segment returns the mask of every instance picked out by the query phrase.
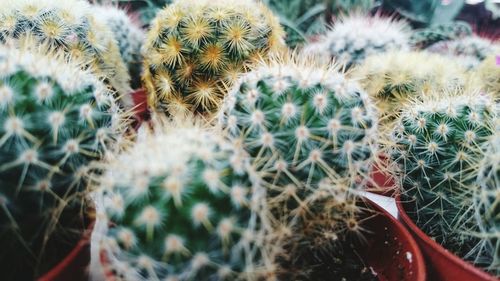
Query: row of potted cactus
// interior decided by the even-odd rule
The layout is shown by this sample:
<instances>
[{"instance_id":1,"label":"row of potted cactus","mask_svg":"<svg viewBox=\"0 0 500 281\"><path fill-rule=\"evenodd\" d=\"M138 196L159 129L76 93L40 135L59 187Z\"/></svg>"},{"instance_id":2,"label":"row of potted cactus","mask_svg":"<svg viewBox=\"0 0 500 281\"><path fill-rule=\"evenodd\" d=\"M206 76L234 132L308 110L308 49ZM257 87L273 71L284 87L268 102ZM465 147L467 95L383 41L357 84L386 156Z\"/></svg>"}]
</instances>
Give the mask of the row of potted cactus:
<instances>
[{"instance_id":1,"label":"row of potted cactus","mask_svg":"<svg viewBox=\"0 0 500 281\"><path fill-rule=\"evenodd\" d=\"M499 274L499 246L498 122L499 68L493 61L499 45L485 39L460 38L444 47L429 47L440 55L417 50L409 27L402 21L376 16L353 16L335 24L327 35L302 50L289 51L284 44L284 33L276 17L262 4L252 0L179 0L159 11L146 36L124 12L114 7L91 5L81 0L9 1L0 8L0 199L0 243L4 250L0 256L2 275L6 280L63 280L81 278L63 259L87 230L93 221L91 276L97 280L375 280L425 280L426 275L420 250L402 225L362 196L365 187L387 188L371 176L376 166L396 184L403 217L448 250L489 273L475 271L481 278L494 280ZM143 83L146 97L142 101L130 92ZM372 248L392 256L384 261L373 257ZM142 123L144 103L152 119ZM461 64L448 56L473 57ZM70 252L69 257L74 260L80 253ZM80 247L82 256L88 248Z\"/></svg>"}]
</instances>

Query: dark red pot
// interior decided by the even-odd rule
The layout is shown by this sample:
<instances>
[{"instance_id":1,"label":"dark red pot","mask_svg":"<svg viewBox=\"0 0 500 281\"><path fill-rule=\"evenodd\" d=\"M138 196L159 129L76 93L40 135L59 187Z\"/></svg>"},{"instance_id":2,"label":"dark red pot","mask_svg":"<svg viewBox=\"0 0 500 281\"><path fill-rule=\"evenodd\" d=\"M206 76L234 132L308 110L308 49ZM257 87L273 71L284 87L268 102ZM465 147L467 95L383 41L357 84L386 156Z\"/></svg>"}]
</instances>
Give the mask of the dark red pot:
<instances>
[{"instance_id":1,"label":"dark red pot","mask_svg":"<svg viewBox=\"0 0 500 281\"><path fill-rule=\"evenodd\" d=\"M145 89L139 89L132 92L132 98L134 105L134 109L133 109L135 121L134 127L137 128L142 124L142 122L149 120L150 116L150 113L148 108L147 97L147 93Z\"/></svg>"},{"instance_id":2,"label":"dark red pot","mask_svg":"<svg viewBox=\"0 0 500 281\"><path fill-rule=\"evenodd\" d=\"M428 236L416 225L408 215L405 210L406 203L402 202L399 194L396 198L396 202L400 218L411 232L415 238L425 256L428 265L430 280L443 281L494 281L498 279L467 262L461 259L457 256L451 253Z\"/></svg>"},{"instance_id":3,"label":"dark red pot","mask_svg":"<svg viewBox=\"0 0 500 281\"><path fill-rule=\"evenodd\" d=\"M360 250L361 256L366 262L377 274L380 281L426 281L426 269L423 256L416 242L406 228L397 220L385 210L366 198L369 208L375 210L375 214L364 221L363 228L367 230L366 238L368 242L367 246Z\"/></svg>"},{"instance_id":4,"label":"dark red pot","mask_svg":"<svg viewBox=\"0 0 500 281\"><path fill-rule=\"evenodd\" d=\"M60 262L53 268L38 279L37 281L88 281L88 268L90 261L90 237L93 227L93 223L85 232L82 238L71 252Z\"/></svg>"}]
</instances>

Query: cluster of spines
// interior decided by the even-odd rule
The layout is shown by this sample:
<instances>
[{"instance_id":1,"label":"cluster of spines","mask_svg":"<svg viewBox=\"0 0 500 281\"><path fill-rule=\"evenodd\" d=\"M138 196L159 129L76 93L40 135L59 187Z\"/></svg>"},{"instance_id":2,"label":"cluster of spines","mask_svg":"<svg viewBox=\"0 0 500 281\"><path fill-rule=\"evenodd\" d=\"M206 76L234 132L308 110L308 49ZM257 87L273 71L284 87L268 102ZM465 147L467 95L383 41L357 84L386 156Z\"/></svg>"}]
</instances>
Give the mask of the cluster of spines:
<instances>
[{"instance_id":1,"label":"cluster of spines","mask_svg":"<svg viewBox=\"0 0 500 281\"><path fill-rule=\"evenodd\" d=\"M473 249L477 240L462 232L464 228L474 231L476 227L473 219L472 196L477 186L476 180L480 161L483 157L482 146L493 133L493 124L498 111L493 103L487 96L472 92L460 92L456 93L438 92L431 96L411 103L403 110L393 131L394 142L388 148L389 153L399 167L403 199L413 204L414 208L408 212L417 225L428 235L453 252L464 257Z\"/></svg>"},{"instance_id":2,"label":"cluster of spines","mask_svg":"<svg viewBox=\"0 0 500 281\"><path fill-rule=\"evenodd\" d=\"M19 50L2 46L0 50L0 231L3 251L1 268L7 278L14 276L30 279L53 266L63 252L50 252L62 248L55 239L78 239L79 237L68 238L69 228L80 228L82 221L77 220L84 208L87 177L91 170L92 163L102 158L112 148L114 143L126 126L126 116L119 108L112 94L104 84L87 71L81 70L78 63L73 63L63 58L61 54L50 53L49 47L40 48L40 54L29 50ZM25 267L22 273L18 272L20 266ZM46 245L52 242L53 249Z\"/></svg>"},{"instance_id":3,"label":"cluster of spines","mask_svg":"<svg viewBox=\"0 0 500 281\"><path fill-rule=\"evenodd\" d=\"M266 57L268 53L282 45L281 28L277 20L263 4L245 0L236 2L227 0L204 1L177 1L160 12L154 21L145 44L145 56L143 80L148 91L150 104L157 109L171 115L182 114L189 112L209 114L216 112L225 94L225 88L233 83L239 73L244 72L255 58Z\"/></svg>"},{"instance_id":4,"label":"cluster of spines","mask_svg":"<svg viewBox=\"0 0 500 281\"><path fill-rule=\"evenodd\" d=\"M332 249L342 240L347 233L360 231L358 217L361 211L356 204L358 198L355 191L362 184L376 153L375 145L377 125L376 113L366 93L361 90L356 83L347 79L332 67L324 68L306 63L307 59L278 58L242 76L230 93L219 116L219 122L235 145L242 148L250 155L252 164L267 182L269 208L272 210L276 240L289 242L284 247L292 251L281 266L289 269L282 273L289 278L300 278L308 266L308 260L295 258L325 247ZM333 250L332 255L339 254Z\"/></svg>"},{"instance_id":5,"label":"cluster of spines","mask_svg":"<svg viewBox=\"0 0 500 281\"><path fill-rule=\"evenodd\" d=\"M20 45L31 44L36 49L39 44L46 44L56 50L64 52L69 60L81 60L83 68L89 69L112 87L123 100L125 104L129 105L128 95L130 91L129 80L127 69L121 57L116 43L111 32L100 20L92 15L92 10L89 4L81 0L42 0L38 1L26 0L8 0L0 12L0 43L13 42Z\"/></svg>"},{"instance_id":6,"label":"cluster of spines","mask_svg":"<svg viewBox=\"0 0 500 281\"><path fill-rule=\"evenodd\" d=\"M347 68L362 63L368 56L397 50L409 51L410 47L409 39L410 35L409 31L409 27L404 21L400 21L390 18L385 18L378 16L369 17L360 15L352 15L341 19L333 25L332 29L329 31L317 42L306 48L307 52L316 54L325 57L333 58L337 62L345 64Z\"/></svg>"},{"instance_id":7,"label":"cluster of spines","mask_svg":"<svg viewBox=\"0 0 500 281\"><path fill-rule=\"evenodd\" d=\"M259 178L246 162L246 157L219 136L196 127L186 127L162 131L146 137L129 151L119 156L109 167L100 184L103 192L106 217L116 225L108 230L100 246L111 258L112 268L126 280L258 280L273 271L269 264L272 259L267 258L265 240L265 204Z\"/></svg>"}]
</instances>

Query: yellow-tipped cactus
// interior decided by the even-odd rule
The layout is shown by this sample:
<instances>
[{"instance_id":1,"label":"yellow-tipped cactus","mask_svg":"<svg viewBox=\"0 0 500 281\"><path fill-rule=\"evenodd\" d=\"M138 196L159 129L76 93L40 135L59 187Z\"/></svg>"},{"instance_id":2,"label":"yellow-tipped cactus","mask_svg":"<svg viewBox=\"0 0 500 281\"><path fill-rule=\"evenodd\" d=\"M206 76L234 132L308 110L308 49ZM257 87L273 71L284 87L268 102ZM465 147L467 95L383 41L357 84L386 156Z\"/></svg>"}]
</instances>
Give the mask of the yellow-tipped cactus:
<instances>
[{"instance_id":1,"label":"yellow-tipped cactus","mask_svg":"<svg viewBox=\"0 0 500 281\"><path fill-rule=\"evenodd\" d=\"M243 1L221 0L187 0L174 2L159 13L153 23L145 44L145 60L143 81L149 93L150 105L160 111L173 115L189 112L208 114L216 112L225 94L225 88L234 81L238 74L245 71L254 58L264 57L270 52L282 46L282 30L277 20L263 4L247 0Z\"/></svg>"},{"instance_id":2,"label":"yellow-tipped cactus","mask_svg":"<svg viewBox=\"0 0 500 281\"><path fill-rule=\"evenodd\" d=\"M476 71L478 80L480 86L494 97L496 101L500 100L500 52L497 54L495 54L488 57L480 64Z\"/></svg>"},{"instance_id":3,"label":"yellow-tipped cactus","mask_svg":"<svg viewBox=\"0 0 500 281\"><path fill-rule=\"evenodd\" d=\"M0 43L9 42L22 45L28 42L35 48L41 44L47 44L52 48L64 52L68 59L80 59L83 63L82 67L90 70L97 75L113 88L122 99L125 104L130 104L128 97L130 90L129 82L130 78L125 65L122 59L116 42L110 30L97 18L92 15L92 9L86 1L80 0L9 0L3 2L0 11Z\"/></svg>"}]
</instances>

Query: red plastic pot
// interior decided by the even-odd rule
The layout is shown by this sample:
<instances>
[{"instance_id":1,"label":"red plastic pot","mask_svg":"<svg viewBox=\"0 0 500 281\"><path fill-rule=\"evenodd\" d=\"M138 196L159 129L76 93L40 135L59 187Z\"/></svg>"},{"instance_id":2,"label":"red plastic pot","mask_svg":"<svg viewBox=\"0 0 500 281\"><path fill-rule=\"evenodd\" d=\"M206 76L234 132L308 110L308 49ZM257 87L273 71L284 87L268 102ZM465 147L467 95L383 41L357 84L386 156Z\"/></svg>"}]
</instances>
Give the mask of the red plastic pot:
<instances>
[{"instance_id":1,"label":"red plastic pot","mask_svg":"<svg viewBox=\"0 0 500 281\"><path fill-rule=\"evenodd\" d=\"M425 256L428 265L430 280L453 281L494 281L498 279L467 262L461 259L447 250L429 237L416 225L408 215L405 210L408 204L402 201L399 195L396 198L396 202L400 218L411 232L415 238Z\"/></svg>"},{"instance_id":2,"label":"red plastic pot","mask_svg":"<svg viewBox=\"0 0 500 281\"><path fill-rule=\"evenodd\" d=\"M361 256L377 275L380 281L426 281L426 269L423 256L416 242L406 228L397 220L385 210L366 198L367 203L371 209L375 210L375 214L371 215L368 219L364 221L363 228L369 231L365 238L368 242L366 246L360 249Z\"/></svg>"},{"instance_id":3,"label":"red plastic pot","mask_svg":"<svg viewBox=\"0 0 500 281\"><path fill-rule=\"evenodd\" d=\"M82 237L82 238L68 255L53 268L38 279L38 281L88 281L88 266L90 262L90 237L93 227L93 223L85 232Z\"/></svg>"}]
</instances>

